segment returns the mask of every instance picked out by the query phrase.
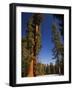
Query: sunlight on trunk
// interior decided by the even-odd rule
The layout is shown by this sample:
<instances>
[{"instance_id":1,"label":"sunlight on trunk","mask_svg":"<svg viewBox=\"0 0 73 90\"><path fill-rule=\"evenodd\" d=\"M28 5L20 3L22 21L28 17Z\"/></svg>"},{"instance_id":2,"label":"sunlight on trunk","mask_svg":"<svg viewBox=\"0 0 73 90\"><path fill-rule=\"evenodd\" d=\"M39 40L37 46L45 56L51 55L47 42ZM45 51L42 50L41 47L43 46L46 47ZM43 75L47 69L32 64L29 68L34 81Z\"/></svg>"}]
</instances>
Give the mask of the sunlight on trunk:
<instances>
[{"instance_id":1,"label":"sunlight on trunk","mask_svg":"<svg viewBox=\"0 0 73 90\"><path fill-rule=\"evenodd\" d=\"M34 76L33 73L33 58L30 63L29 70L28 71L28 75L26 76L30 77L33 77Z\"/></svg>"},{"instance_id":2,"label":"sunlight on trunk","mask_svg":"<svg viewBox=\"0 0 73 90\"><path fill-rule=\"evenodd\" d=\"M39 26L37 24L36 26L36 32L40 31L39 30Z\"/></svg>"}]
</instances>

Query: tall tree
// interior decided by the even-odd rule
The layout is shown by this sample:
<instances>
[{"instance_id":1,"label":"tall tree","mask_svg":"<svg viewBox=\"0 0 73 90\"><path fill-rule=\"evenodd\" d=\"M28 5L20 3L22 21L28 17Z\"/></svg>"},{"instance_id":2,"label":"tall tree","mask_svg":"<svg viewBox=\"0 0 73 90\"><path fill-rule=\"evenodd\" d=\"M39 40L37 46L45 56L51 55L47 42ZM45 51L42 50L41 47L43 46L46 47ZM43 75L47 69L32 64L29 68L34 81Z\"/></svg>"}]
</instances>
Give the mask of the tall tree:
<instances>
[{"instance_id":1,"label":"tall tree","mask_svg":"<svg viewBox=\"0 0 73 90\"><path fill-rule=\"evenodd\" d=\"M36 75L36 63L37 59L36 61L36 56L39 52L41 47L41 39L40 26L42 19L42 14L39 14L37 13L32 16L33 18L33 22L32 26L34 31L33 30L34 36L34 42L33 51L33 55L35 58L35 60L33 62L33 72L35 77Z\"/></svg>"},{"instance_id":2,"label":"tall tree","mask_svg":"<svg viewBox=\"0 0 73 90\"><path fill-rule=\"evenodd\" d=\"M33 14L29 20L27 24L27 28L28 28L26 32L27 33L26 36L26 42L24 42L28 45L26 46L28 47L22 46L26 48L29 53L28 57L26 57L30 60L26 60L31 62L29 62L28 75L26 76L36 76L36 56L39 52L41 47L41 37L40 28L40 24L42 19L42 15L40 14ZM23 52L25 52L24 50Z\"/></svg>"},{"instance_id":3,"label":"tall tree","mask_svg":"<svg viewBox=\"0 0 73 90\"><path fill-rule=\"evenodd\" d=\"M61 43L60 33L57 28L57 24L55 22L52 26L52 39L54 43L54 47L52 51L53 51L54 59L56 59L59 65L58 66L59 74L61 74L61 70L60 63L63 57L63 55L62 55L64 50L62 49L64 49L63 46L62 41Z\"/></svg>"}]
</instances>

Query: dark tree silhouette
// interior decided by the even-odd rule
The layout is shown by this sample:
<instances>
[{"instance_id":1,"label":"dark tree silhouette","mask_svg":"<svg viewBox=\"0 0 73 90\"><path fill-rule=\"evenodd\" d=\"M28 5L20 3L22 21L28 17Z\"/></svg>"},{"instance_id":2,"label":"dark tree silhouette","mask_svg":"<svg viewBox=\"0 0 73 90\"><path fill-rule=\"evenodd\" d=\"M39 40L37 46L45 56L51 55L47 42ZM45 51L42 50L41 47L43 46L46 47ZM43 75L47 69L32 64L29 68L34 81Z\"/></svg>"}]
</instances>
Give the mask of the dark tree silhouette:
<instances>
[{"instance_id":1,"label":"dark tree silhouette","mask_svg":"<svg viewBox=\"0 0 73 90\"><path fill-rule=\"evenodd\" d=\"M60 22L58 24L60 28L59 29L61 33L62 36L64 36L64 15L62 15L54 14L54 16L53 14L54 18L58 19Z\"/></svg>"},{"instance_id":2,"label":"dark tree silhouette","mask_svg":"<svg viewBox=\"0 0 73 90\"><path fill-rule=\"evenodd\" d=\"M52 39L54 43L54 47L52 51L53 51L54 59L56 59L58 63L57 67L58 66L59 75L60 73L61 75L61 70L60 63L62 59L63 61L64 57L63 56L64 48L60 38L60 34L58 30L57 31L57 26L55 22L52 26Z\"/></svg>"}]
</instances>

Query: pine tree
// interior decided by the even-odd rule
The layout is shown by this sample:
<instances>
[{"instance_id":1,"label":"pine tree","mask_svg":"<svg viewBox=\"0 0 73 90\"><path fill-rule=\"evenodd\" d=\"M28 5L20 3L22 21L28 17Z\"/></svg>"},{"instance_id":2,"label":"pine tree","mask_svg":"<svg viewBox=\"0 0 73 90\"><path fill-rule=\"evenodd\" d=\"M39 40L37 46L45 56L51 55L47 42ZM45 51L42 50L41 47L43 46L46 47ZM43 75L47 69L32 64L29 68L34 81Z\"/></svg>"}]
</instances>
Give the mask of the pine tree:
<instances>
[{"instance_id":1,"label":"pine tree","mask_svg":"<svg viewBox=\"0 0 73 90\"><path fill-rule=\"evenodd\" d=\"M55 22L52 26L52 38L54 45L54 47L52 51L53 51L54 59L58 60L55 62L58 62L57 67L58 65L58 70L60 75L61 74L61 70L60 63L62 59L63 61L64 56L63 58L63 53L64 49L63 51L64 47L63 49L63 44L62 44L59 31L57 30L57 26Z\"/></svg>"}]
</instances>

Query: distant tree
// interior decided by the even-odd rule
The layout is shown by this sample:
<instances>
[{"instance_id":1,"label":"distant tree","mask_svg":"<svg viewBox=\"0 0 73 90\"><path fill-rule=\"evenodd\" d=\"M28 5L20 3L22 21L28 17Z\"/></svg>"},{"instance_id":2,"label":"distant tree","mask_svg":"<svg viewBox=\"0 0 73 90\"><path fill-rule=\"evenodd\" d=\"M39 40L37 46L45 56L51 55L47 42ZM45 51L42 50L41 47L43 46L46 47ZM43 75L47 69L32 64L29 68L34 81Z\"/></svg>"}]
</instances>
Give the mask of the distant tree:
<instances>
[{"instance_id":1,"label":"distant tree","mask_svg":"<svg viewBox=\"0 0 73 90\"><path fill-rule=\"evenodd\" d=\"M36 73L37 77L39 75L45 75L47 73L45 71L46 65L41 63L37 63L36 66Z\"/></svg>"},{"instance_id":2,"label":"distant tree","mask_svg":"<svg viewBox=\"0 0 73 90\"><path fill-rule=\"evenodd\" d=\"M53 63L50 63L50 74L54 74L54 68Z\"/></svg>"},{"instance_id":3,"label":"distant tree","mask_svg":"<svg viewBox=\"0 0 73 90\"><path fill-rule=\"evenodd\" d=\"M46 69L46 73L47 75L51 73L50 66L51 65L47 64Z\"/></svg>"}]
</instances>

